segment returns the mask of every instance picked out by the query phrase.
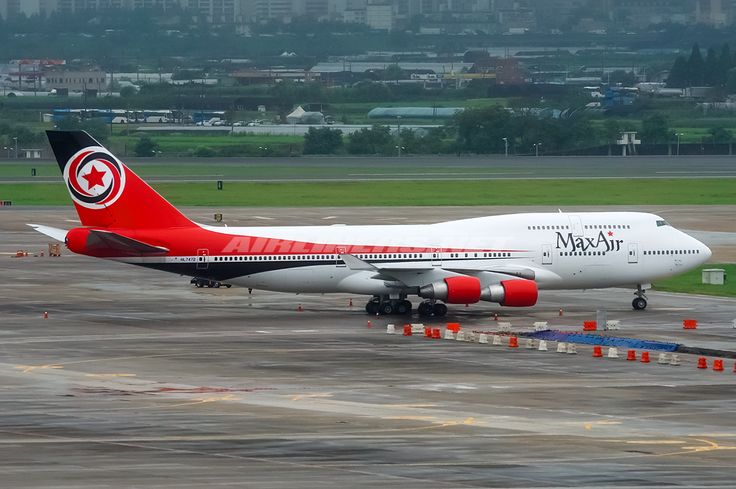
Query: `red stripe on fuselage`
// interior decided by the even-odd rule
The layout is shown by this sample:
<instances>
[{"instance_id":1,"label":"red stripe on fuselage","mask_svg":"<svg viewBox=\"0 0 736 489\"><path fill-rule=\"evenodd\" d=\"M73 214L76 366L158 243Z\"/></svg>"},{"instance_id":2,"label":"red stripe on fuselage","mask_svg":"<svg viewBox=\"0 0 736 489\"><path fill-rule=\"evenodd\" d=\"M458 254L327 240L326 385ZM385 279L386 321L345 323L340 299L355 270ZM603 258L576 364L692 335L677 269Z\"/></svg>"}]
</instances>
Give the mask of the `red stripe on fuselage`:
<instances>
[{"instance_id":1,"label":"red stripe on fuselage","mask_svg":"<svg viewBox=\"0 0 736 489\"><path fill-rule=\"evenodd\" d=\"M320 243L265 237L232 235L220 233L198 227L188 227L184 228L152 229L108 229L108 230L154 246L161 246L170 250L167 256L193 256L198 254L196 250L207 249L210 255L291 255L314 254L362 254L413 253L434 253L439 251L439 247L417 247ZM499 252L523 252L527 250L467 248L441 248L442 253Z\"/></svg>"}]
</instances>

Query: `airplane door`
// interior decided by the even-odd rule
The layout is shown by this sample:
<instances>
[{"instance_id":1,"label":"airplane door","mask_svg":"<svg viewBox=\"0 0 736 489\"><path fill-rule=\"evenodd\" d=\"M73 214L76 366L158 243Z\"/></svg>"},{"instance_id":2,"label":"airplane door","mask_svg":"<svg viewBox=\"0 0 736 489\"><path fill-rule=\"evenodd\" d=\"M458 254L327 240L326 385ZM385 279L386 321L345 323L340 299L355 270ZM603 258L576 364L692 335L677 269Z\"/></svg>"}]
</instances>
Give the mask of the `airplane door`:
<instances>
[{"instance_id":1,"label":"airplane door","mask_svg":"<svg viewBox=\"0 0 736 489\"><path fill-rule=\"evenodd\" d=\"M547 244L548 245L542 245L542 264L545 265L551 265L552 263L552 246Z\"/></svg>"},{"instance_id":2,"label":"airplane door","mask_svg":"<svg viewBox=\"0 0 736 489\"><path fill-rule=\"evenodd\" d=\"M431 265L434 266L442 266L442 249L440 248L433 248L432 250L432 254Z\"/></svg>"},{"instance_id":3,"label":"airplane door","mask_svg":"<svg viewBox=\"0 0 736 489\"><path fill-rule=\"evenodd\" d=\"M201 248L197 250L197 255L196 270L208 270L208 259L209 253L208 249Z\"/></svg>"},{"instance_id":4,"label":"airplane door","mask_svg":"<svg viewBox=\"0 0 736 489\"><path fill-rule=\"evenodd\" d=\"M628 248L628 263L638 263L638 244L636 243L629 243Z\"/></svg>"},{"instance_id":5,"label":"airplane door","mask_svg":"<svg viewBox=\"0 0 736 489\"><path fill-rule=\"evenodd\" d=\"M576 215L568 215L570 222L573 236L583 236L583 228L580 216Z\"/></svg>"}]
</instances>

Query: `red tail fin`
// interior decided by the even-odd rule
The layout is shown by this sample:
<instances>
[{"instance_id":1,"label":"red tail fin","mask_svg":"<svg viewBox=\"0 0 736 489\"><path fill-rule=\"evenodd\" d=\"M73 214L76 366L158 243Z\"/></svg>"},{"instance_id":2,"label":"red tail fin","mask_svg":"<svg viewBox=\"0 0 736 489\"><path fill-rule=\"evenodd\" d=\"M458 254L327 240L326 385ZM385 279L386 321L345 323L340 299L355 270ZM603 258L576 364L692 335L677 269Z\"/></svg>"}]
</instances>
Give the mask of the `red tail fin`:
<instances>
[{"instance_id":1,"label":"red tail fin","mask_svg":"<svg viewBox=\"0 0 736 489\"><path fill-rule=\"evenodd\" d=\"M156 228L187 227L195 225L106 149L84 131L47 131L48 138L81 221L84 226L115 228Z\"/></svg>"}]
</instances>

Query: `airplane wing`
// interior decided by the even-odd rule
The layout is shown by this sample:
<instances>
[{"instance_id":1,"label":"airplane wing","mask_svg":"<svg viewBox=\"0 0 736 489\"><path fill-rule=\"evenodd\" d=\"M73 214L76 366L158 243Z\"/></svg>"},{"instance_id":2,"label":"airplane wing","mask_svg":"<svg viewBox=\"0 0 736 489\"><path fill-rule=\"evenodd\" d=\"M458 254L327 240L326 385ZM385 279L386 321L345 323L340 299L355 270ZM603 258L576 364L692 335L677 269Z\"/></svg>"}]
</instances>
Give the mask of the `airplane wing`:
<instances>
[{"instance_id":1,"label":"airplane wing","mask_svg":"<svg viewBox=\"0 0 736 489\"><path fill-rule=\"evenodd\" d=\"M340 258L350 270L361 271L373 271L377 272L372 278L379 280L392 281L397 281L406 286L416 286L425 284L429 280L433 280L444 274L445 276L453 273L474 276L481 276L488 273L501 275L510 278L521 278L529 280L534 280L536 276L536 271L528 267L509 265L502 265L491 267L478 267L470 268L466 267L418 266L412 263L393 263L389 265L371 264L349 254L341 254Z\"/></svg>"}]
</instances>

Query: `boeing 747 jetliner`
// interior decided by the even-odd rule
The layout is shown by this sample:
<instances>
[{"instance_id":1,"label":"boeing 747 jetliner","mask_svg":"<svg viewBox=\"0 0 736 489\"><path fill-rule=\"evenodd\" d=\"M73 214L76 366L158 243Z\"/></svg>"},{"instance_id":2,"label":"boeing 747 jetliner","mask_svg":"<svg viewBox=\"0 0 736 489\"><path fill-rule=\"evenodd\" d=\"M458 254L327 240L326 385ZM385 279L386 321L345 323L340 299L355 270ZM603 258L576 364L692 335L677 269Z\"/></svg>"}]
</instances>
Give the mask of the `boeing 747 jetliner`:
<instances>
[{"instance_id":1,"label":"boeing 747 jetliner","mask_svg":"<svg viewBox=\"0 0 736 489\"><path fill-rule=\"evenodd\" d=\"M48 136L82 225L67 231L42 225L30 224L40 232L65 243L69 250L79 254L129 263L202 279L258 289L300 293L346 293L372 296L365 308L369 314L410 314L413 308L408 296L423 298L416 311L423 316L445 316L448 304L466 304L488 301L511 307L535 306L539 289L580 289L625 286L636 288L633 309L641 310L647 307L645 293L652 281L687 271L705 262L712 255L708 247L652 214L629 212L532 213L483 217L424 225L240 227L216 227L193 223L107 150L85 132L48 131Z\"/></svg>"}]
</instances>

